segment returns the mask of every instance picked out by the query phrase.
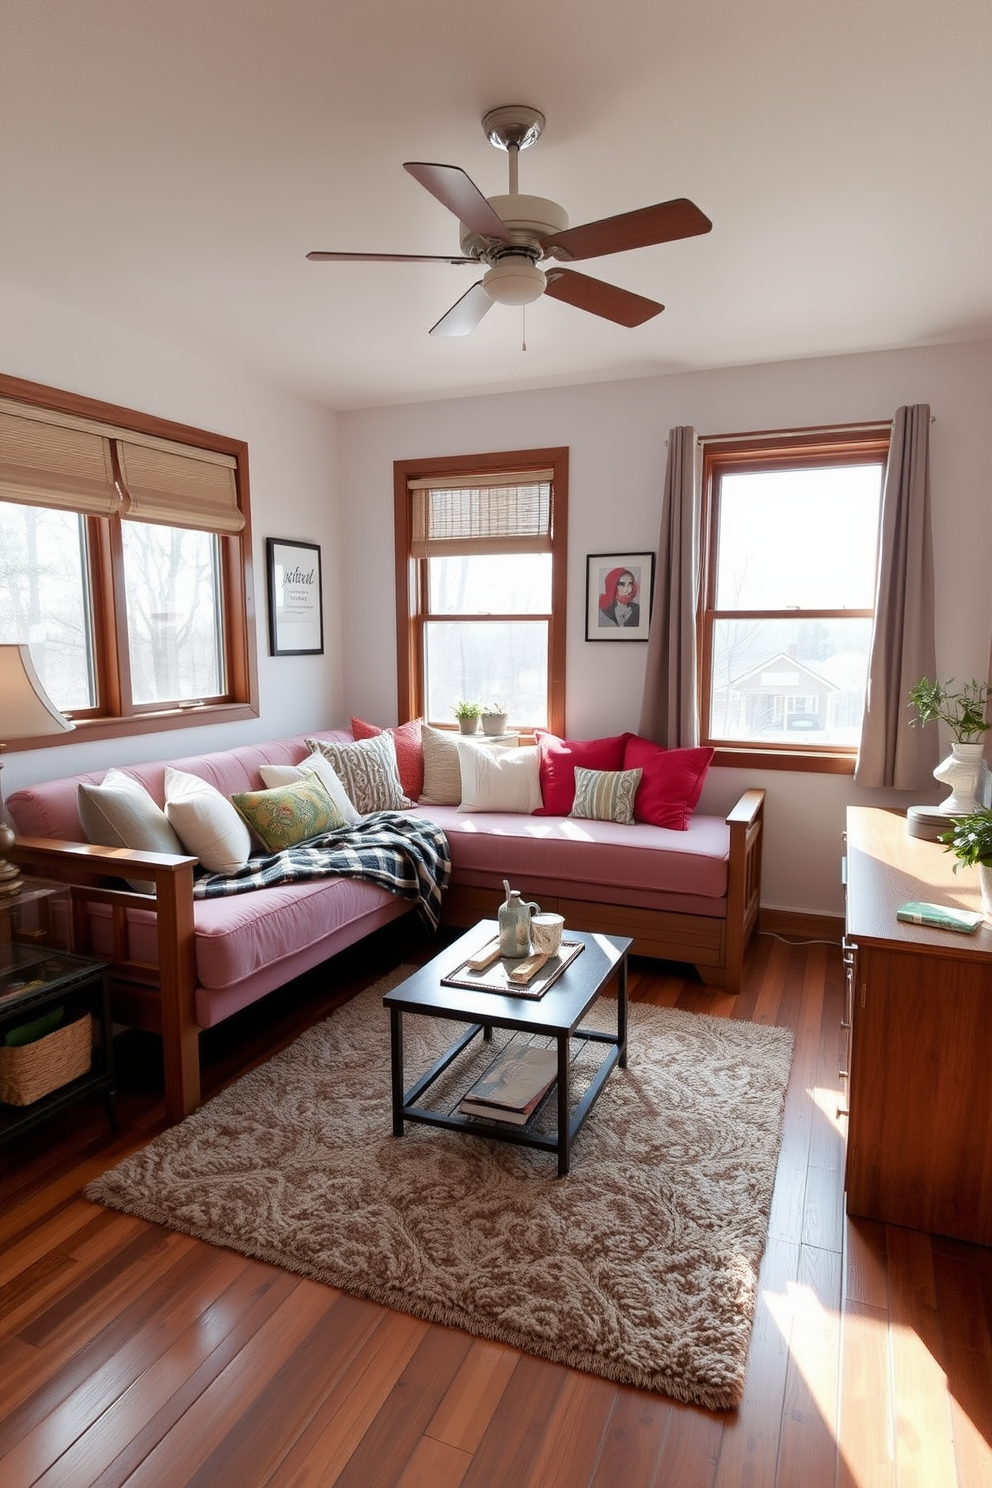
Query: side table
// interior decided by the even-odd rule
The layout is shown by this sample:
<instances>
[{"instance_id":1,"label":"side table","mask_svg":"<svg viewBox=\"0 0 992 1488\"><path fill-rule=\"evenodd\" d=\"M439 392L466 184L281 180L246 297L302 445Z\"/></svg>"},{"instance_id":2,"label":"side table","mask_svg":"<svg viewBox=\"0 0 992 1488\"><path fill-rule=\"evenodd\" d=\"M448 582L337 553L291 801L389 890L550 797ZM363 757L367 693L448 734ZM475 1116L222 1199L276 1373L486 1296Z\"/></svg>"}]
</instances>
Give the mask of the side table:
<instances>
[{"instance_id":1,"label":"side table","mask_svg":"<svg viewBox=\"0 0 992 1488\"><path fill-rule=\"evenodd\" d=\"M14 942L6 947L0 974L0 1045L11 1028L29 1024L56 1005L65 1005L67 1023L86 1011L90 1012L95 1032L90 1070L25 1106L0 1102L0 1145L74 1103L95 1094L103 1094L110 1122L116 1128L110 1003L106 961Z\"/></svg>"}]
</instances>

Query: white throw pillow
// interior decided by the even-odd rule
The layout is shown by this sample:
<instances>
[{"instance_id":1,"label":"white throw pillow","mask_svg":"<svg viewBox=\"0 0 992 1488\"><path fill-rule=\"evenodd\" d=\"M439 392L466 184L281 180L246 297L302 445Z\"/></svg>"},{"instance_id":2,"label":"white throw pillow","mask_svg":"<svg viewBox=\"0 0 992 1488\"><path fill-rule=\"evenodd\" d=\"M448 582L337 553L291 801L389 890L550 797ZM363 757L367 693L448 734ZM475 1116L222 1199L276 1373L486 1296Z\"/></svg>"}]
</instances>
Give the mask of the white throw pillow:
<instances>
[{"instance_id":1,"label":"white throw pillow","mask_svg":"<svg viewBox=\"0 0 992 1488\"><path fill-rule=\"evenodd\" d=\"M267 789L276 788L295 783L303 778L302 767L298 766L276 764L278 765L259 765L259 773L264 785Z\"/></svg>"},{"instance_id":2,"label":"white throw pillow","mask_svg":"<svg viewBox=\"0 0 992 1488\"><path fill-rule=\"evenodd\" d=\"M97 845L185 856L187 851L163 812L141 783L118 769L110 768L99 785L80 783L77 792L77 805L80 821L89 843ZM154 893L154 882L127 879L135 892Z\"/></svg>"},{"instance_id":3,"label":"white throw pillow","mask_svg":"<svg viewBox=\"0 0 992 1488\"><path fill-rule=\"evenodd\" d=\"M165 772L166 815L189 854L198 857L202 866L209 872L234 874L244 867L251 853L252 843L250 831L230 800L213 786L202 779L167 766Z\"/></svg>"},{"instance_id":4,"label":"white throw pillow","mask_svg":"<svg viewBox=\"0 0 992 1488\"><path fill-rule=\"evenodd\" d=\"M500 750L495 750L460 739L457 743L461 780L461 799L459 810L465 812L506 812L530 814L542 805L539 774L540 754L537 746Z\"/></svg>"}]
</instances>

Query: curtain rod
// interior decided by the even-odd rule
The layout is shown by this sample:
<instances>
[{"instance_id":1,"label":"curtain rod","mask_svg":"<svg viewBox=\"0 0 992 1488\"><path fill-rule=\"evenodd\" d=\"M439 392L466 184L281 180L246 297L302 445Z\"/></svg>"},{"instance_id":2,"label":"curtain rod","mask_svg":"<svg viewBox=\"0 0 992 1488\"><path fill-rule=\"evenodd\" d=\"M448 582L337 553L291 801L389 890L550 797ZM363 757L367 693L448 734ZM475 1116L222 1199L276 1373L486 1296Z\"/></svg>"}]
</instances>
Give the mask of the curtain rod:
<instances>
[{"instance_id":1,"label":"curtain rod","mask_svg":"<svg viewBox=\"0 0 992 1488\"><path fill-rule=\"evenodd\" d=\"M891 430L893 421L889 419L842 425L812 426L796 428L751 431L746 433L700 435L697 440L700 446L713 443L749 443L761 438L791 438L802 435L829 434L862 434L887 431ZM932 415L931 422L936 422Z\"/></svg>"}]
</instances>

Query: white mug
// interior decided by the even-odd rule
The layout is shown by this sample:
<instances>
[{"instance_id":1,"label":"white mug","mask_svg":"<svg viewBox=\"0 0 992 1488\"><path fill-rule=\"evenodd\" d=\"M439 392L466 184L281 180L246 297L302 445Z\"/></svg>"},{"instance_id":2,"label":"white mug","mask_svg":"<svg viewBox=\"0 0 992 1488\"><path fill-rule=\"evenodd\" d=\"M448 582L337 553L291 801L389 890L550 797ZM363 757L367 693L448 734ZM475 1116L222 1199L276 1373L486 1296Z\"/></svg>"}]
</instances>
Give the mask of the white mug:
<instances>
[{"instance_id":1,"label":"white mug","mask_svg":"<svg viewBox=\"0 0 992 1488\"><path fill-rule=\"evenodd\" d=\"M532 916L530 923L531 942L535 952L551 956L556 955L560 948L564 924L563 916L555 913L540 913Z\"/></svg>"}]
</instances>

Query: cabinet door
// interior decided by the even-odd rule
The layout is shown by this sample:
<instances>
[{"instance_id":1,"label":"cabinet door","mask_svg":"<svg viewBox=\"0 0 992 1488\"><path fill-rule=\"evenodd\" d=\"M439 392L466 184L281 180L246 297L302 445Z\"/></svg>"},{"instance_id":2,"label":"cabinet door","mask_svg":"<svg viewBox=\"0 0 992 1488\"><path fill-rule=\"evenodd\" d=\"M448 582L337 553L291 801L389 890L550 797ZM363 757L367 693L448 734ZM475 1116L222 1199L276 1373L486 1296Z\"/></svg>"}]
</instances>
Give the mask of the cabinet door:
<instances>
[{"instance_id":1,"label":"cabinet door","mask_svg":"<svg viewBox=\"0 0 992 1488\"><path fill-rule=\"evenodd\" d=\"M933 955L861 946L855 961L847 1178L848 1209L852 1213L985 1244L992 1244L992 1081L989 1076L989 1051L992 1047L992 975L983 966Z\"/></svg>"}]
</instances>

